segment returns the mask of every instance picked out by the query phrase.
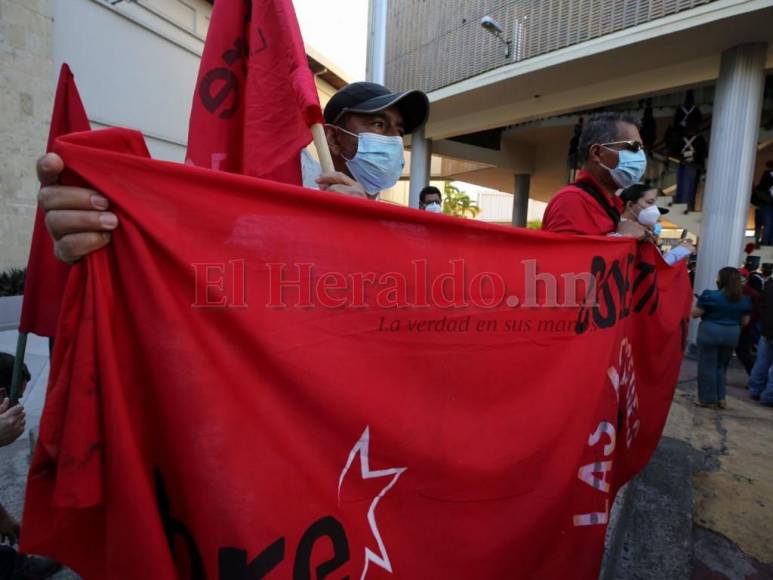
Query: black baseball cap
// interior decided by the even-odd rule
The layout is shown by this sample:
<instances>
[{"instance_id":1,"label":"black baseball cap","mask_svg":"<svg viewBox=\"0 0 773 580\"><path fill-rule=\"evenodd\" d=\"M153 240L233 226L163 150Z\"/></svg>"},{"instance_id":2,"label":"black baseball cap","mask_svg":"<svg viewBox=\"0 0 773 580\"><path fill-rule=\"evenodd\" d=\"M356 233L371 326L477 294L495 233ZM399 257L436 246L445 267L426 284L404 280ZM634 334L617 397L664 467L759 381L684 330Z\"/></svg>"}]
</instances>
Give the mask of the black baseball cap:
<instances>
[{"instance_id":1,"label":"black baseball cap","mask_svg":"<svg viewBox=\"0 0 773 580\"><path fill-rule=\"evenodd\" d=\"M393 106L399 110L403 118L405 134L411 133L421 126L427 120L429 112L429 100L425 93L416 90L394 93L380 84L369 82L356 82L347 85L338 91L325 106L324 113L325 122L329 124L336 124L345 113L375 114Z\"/></svg>"}]
</instances>

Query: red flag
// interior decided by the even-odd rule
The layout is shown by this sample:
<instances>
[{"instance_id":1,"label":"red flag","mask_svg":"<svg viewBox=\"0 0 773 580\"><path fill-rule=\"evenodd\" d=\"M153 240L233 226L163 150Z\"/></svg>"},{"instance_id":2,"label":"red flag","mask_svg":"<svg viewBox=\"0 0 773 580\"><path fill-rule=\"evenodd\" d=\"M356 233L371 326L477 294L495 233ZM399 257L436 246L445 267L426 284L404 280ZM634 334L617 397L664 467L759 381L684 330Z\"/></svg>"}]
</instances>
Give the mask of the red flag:
<instances>
[{"instance_id":1,"label":"red flag","mask_svg":"<svg viewBox=\"0 0 773 580\"><path fill-rule=\"evenodd\" d=\"M310 125L324 122L314 81L306 59L303 42L291 0L232 0L215 4L200 67L189 126L188 162L197 166L260 177L301 185L300 152L311 140Z\"/></svg>"},{"instance_id":2,"label":"red flag","mask_svg":"<svg viewBox=\"0 0 773 580\"><path fill-rule=\"evenodd\" d=\"M57 146L69 169L108 197L121 222L111 245L74 266L55 350L51 382L25 500L23 549L61 559L87 579L275 578L597 578L611 505L618 487L646 463L657 443L677 380L691 291L684 266L668 268L655 247L624 238L584 237L498 227L261 180L146 159L140 133L112 129L60 138Z\"/></svg>"},{"instance_id":3,"label":"red flag","mask_svg":"<svg viewBox=\"0 0 773 580\"><path fill-rule=\"evenodd\" d=\"M52 242L45 226L45 215L42 209L38 207L36 216L26 274L22 309L19 332L29 332L48 337L54 337L63 293L70 266L57 259L54 255ZM47 151L51 151L56 138L69 133L89 130L90 126L72 74L67 64L62 64L53 109L48 140Z\"/></svg>"}]
</instances>

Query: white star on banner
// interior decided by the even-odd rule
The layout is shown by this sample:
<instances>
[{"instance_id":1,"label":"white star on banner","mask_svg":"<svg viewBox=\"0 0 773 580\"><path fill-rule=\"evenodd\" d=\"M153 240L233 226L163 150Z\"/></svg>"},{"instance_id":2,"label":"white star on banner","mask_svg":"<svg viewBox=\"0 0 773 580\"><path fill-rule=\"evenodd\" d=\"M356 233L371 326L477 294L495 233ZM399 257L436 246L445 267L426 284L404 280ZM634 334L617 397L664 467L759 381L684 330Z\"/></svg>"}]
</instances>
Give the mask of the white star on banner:
<instances>
[{"instance_id":1,"label":"white star on banner","mask_svg":"<svg viewBox=\"0 0 773 580\"><path fill-rule=\"evenodd\" d=\"M340 505L341 488L345 477L352 465L356 456L360 454L361 475L362 479L372 479L391 476L391 480L387 484L372 501L368 511L367 518L372 533L378 545L380 554L375 553L366 547L365 552L365 562L360 579L363 580L366 576L370 561L389 572L393 572L392 565L377 525L375 514L376 507L385 494L394 486L401 475L408 468L400 467L378 470L370 470L369 463L369 426L366 427L361 436L352 449L349 455L345 466L340 475L338 489L338 500Z\"/></svg>"}]
</instances>

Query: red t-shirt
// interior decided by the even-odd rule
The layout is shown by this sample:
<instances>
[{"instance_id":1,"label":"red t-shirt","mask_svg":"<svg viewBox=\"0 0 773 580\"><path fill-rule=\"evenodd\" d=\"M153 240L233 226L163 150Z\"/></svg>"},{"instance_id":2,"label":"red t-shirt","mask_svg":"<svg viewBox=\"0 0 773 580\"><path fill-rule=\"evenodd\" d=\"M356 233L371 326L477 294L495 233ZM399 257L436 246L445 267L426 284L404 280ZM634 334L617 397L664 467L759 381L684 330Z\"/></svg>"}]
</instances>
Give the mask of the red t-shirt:
<instances>
[{"instance_id":1,"label":"red t-shirt","mask_svg":"<svg viewBox=\"0 0 773 580\"><path fill-rule=\"evenodd\" d=\"M558 233L571 233L587 235L605 235L615 231L616 227L612 219L598 202L589 193L572 184L566 186L556 193L547 206L542 223L542 229ZM580 171L577 176L577 182L587 182L603 195L607 196L608 201L622 215L623 205L620 199L602 186L588 173L584 171Z\"/></svg>"}]
</instances>

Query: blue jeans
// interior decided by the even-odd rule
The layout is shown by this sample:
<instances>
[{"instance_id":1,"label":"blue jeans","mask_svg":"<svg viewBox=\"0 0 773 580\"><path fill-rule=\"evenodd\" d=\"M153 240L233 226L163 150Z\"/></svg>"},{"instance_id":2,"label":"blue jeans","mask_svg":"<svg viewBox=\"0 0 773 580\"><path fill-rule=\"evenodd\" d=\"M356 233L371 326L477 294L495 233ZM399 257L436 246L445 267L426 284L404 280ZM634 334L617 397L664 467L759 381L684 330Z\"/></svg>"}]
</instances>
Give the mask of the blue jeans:
<instances>
[{"instance_id":1,"label":"blue jeans","mask_svg":"<svg viewBox=\"0 0 773 580\"><path fill-rule=\"evenodd\" d=\"M757 357L748 382L748 388L752 396L759 397L761 402L764 404L773 406L773 339L762 336L758 344Z\"/></svg>"},{"instance_id":2,"label":"blue jeans","mask_svg":"<svg viewBox=\"0 0 773 580\"><path fill-rule=\"evenodd\" d=\"M698 351L698 395L700 402L713 404L726 399L726 373L733 351L737 345L740 334L740 325L721 325L711 321L701 321L699 328L697 341Z\"/></svg>"}]
</instances>

